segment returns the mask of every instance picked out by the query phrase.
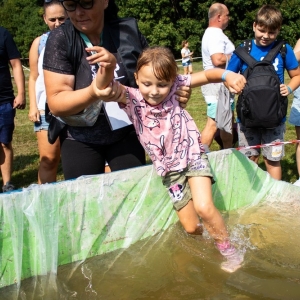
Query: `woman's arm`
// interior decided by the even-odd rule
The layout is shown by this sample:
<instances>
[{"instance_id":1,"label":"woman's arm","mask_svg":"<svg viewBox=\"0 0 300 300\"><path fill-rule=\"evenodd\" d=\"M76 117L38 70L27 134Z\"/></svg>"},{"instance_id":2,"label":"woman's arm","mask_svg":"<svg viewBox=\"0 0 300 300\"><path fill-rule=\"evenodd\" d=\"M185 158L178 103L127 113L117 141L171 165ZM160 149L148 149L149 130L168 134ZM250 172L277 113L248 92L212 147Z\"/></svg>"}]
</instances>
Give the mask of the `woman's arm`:
<instances>
[{"instance_id":1,"label":"woman's arm","mask_svg":"<svg viewBox=\"0 0 300 300\"><path fill-rule=\"evenodd\" d=\"M287 87L288 86L290 87L291 91L293 91L299 87L300 83L300 70L299 66L298 68L291 70L286 71L289 73L290 80L288 84L281 84L280 87L281 91L281 95L286 96L289 94L290 94L290 92Z\"/></svg>"},{"instance_id":2,"label":"woman's arm","mask_svg":"<svg viewBox=\"0 0 300 300\"><path fill-rule=\"evenodd\" d=\"M38 52L38 48L40 40L40 37L38 37L33 41L29 54L29 63L30 71L28 83L29 101L29 111L28 116L29 120L34 122L39 121L40 121L40 117L39 112L37 107L36 94L36 88L35 90L36 81L38 77L38 59L39 55Z\"/></svg>"},{"instance_id":3,"label":"woman's arm","mask_svg":"<svg viewBox=\"0 0 300 300\"><path fill-rule=\"evenodd\" d=\"M300 40L299 38L294 48L294 52L296 57L299 63L300 61Z\"/></svg>"},{"instance_id":4,"label":"woman's arm","mask_svg":"<svg viewBox=\"0 0 300 300\"><path fill-rule=\"evenodd\" d=\"M118 101L122 95L123 91L118 82L112 82L114 68L115 68L115 57L103 48L100 47L86 48L87 51L94 51L98 52L86 58L90 64L100 63L101 67L98 70L96 77L88 87L77 90L74 90L75 79L75 75L62 74L44 70L44 74L47 96L49 107L52 113L57 116L68 116L77 114L94 102L99 99L106 101Z\"/></svg>"}]
</instances>

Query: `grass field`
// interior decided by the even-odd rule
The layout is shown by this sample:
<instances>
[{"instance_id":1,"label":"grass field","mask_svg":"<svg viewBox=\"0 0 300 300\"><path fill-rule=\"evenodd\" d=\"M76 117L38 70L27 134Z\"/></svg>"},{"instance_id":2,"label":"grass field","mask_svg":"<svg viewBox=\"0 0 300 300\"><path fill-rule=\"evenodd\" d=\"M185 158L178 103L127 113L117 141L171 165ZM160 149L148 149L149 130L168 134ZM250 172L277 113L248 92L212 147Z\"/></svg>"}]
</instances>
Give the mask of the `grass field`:
<instances>
[{"instance_id":1,"label":"grass field","mask_svg":"<svg viewBox=\"0 0 300 300\"><path fill-rule=\"evenodd\" d=\"M33 131L33 124L28 119L29 100L27 92L27 106L25 110L17 110L15 121L15 129L13 141L14 155L14 170L12 178L12 182L19 188L27 187L31 184L37 183L38 151L36 137ZM200 88L194 88L187 109L195 120L196 123L200 131L203 129L206 121L206 106L201 93ZM286 155L282 161L283 176L282 180L289 182L294 182L297 176L297 172L295 160L295 145L290 144L285 146ZM296 138L294 127L287 123L285 140L287 141ZM198 71L202 69L202 64L199 62L194 62L193 67L194 71ZM219 150L218 144L214 142L211 148L212 152ZM58 174L58 180L63 180L62 171L60 167ZM26 80L28 80L29 73L25 69ZM264 164L260 161L259 165L264 169ZM291 104L292 97L289 100Z\"/></svg>"}]
</instances>

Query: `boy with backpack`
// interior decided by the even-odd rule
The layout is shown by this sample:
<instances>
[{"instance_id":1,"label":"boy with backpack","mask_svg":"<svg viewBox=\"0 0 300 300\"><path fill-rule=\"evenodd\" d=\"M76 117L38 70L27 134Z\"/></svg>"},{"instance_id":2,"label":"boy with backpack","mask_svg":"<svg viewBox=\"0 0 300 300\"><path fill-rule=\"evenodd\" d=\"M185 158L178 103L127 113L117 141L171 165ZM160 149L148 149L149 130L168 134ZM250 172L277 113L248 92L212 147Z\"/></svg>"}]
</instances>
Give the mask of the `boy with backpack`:
<instances>
[{"instance_id":1,"label":"boy with backpack","mask_svg":"<svg viewBox=\"0 0 300 300\"><path fill-rule=\"evenodd\" d=\"M228 71L239 72L243 74L247 81L246 86L238 98L237 105L237 119L238 125L239 147L245 147L258 145L268 143L276 143L284 140L285 125L288 101L287 96L293 92L300 84L300 70L295 56L291 46L283 42L276 40L280 30L282 22L282 16L280 11L275 7L271 5L264 5L258 11L253 24L254 38L252 41L246 41L235 50L229 62L227 69ZM283 145L268 146L270 147L241 149L240 151L252 160L257 163L261 151L265 163L267 172L275 179L281 180L281 166L280 161L284 154L284 149ZM288 85L284 83L284 70L286 69L291 80Z\"/></svg>"}]
</instances>

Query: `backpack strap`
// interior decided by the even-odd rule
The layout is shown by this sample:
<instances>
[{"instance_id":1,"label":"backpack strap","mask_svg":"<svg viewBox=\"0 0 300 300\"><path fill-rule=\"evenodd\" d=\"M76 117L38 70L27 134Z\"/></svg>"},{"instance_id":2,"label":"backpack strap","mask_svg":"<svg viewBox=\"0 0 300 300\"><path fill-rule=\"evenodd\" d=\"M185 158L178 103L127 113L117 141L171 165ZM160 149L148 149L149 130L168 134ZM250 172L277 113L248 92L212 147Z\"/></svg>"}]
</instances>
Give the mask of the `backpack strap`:
<instances>
[{"instance_id":1,"label":"backpack strap","mask_svg":"<svg viewBox=\"0 0 300 300\"><path fill-rule=\"evenodd\" d=\"M234 53L242 60L246 63L248 67L253 68L253 66L258 62L249 54L251 50L252 41L250 40L245 40L243 44L244 45L240 45L235 49Z\"/></svg>"},{"instance_id":2,"label":"backpack strap","mask_svg":"<svg viewBox=\"0 0 300 300\"><path fill-rule=\"evenodd\" d=\"M234 53L248 65L248 67L252 68L257 61L250 55L251 48L252 44L252 40L245 40L242 45L238 46L235 50ZM286 44L284 40L277 40L272 48L264 59L264 61L272 62L278 53L279 51L283 59L284 64L285 62L286 52L287 52L286 48Z\"/></svg>"},{"instance_id":3,"label":"backpack strap","mask_svg":"<svg viewBox=\"0 0 300 300\"><path fill-rule=\"evenodd\" d=\"M285 60L286 50L286 46L284 41L282 40L276 40L273 46L266 56L263 60L272 63L272 62L278 53L280 52L281 56L282 56L283 60Z\"/></svg>"}]
</instances>

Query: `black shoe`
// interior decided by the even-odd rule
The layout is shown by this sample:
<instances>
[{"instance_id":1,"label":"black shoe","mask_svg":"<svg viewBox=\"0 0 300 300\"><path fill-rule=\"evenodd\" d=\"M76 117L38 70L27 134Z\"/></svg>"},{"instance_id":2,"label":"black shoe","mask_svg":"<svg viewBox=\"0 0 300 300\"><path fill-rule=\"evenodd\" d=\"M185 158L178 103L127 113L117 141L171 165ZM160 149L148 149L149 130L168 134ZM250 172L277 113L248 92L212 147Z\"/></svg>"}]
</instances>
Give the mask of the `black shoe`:
<instances>
[{"instance_id":1,"label":"black shoe","mask_svg":"<svg viewBox=\"0 0 300 300\"><path fill-rule=\"evenodd\" d=\"M12 191L16 189L14 185L12 183L8 182L2 187L2 189L3 193Z\"/></svg>"}]
</instances>

